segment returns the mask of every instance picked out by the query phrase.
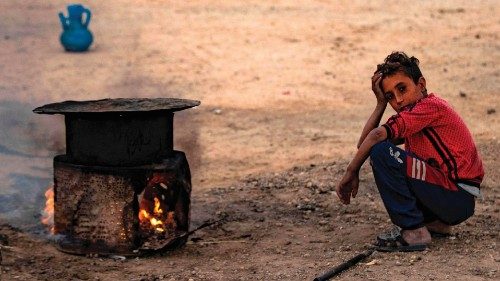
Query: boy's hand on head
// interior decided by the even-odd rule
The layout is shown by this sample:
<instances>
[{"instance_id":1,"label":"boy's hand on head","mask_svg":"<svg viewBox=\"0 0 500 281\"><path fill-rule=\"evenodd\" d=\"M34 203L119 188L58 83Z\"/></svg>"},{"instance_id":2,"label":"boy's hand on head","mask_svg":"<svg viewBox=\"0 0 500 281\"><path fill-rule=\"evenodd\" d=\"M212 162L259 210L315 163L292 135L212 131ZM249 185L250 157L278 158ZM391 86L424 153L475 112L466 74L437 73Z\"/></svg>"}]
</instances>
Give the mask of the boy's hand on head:
<instances>
[{"instance_id":1,"label":"boy's hand on head","mask_svg":"<svg viewBox=\"0 0 500 281\"><path fill-rule=\"evenodd\" d=\"M350 197L355 198L357 194L359 185L359 178L358 173L347 171L346 172L338 185L337 184L336 191L337 195L343 204L349 204L350 202Z\"/></svg>"},{"instance_id":2,"label":"boy's hand on head","mask_svg":"<svg viewBox=\"0 0 500 281\"><path fill-rule=\"evenodd\" d=\"M375 72L371 79L372 81L372 90L375 95L376 99L377 99L377 103L384 104L388 103L387 102L387 100L384 95L383 91L381 87L382 75L383 74L379 72Z\"/></svg>"}]
</instances>

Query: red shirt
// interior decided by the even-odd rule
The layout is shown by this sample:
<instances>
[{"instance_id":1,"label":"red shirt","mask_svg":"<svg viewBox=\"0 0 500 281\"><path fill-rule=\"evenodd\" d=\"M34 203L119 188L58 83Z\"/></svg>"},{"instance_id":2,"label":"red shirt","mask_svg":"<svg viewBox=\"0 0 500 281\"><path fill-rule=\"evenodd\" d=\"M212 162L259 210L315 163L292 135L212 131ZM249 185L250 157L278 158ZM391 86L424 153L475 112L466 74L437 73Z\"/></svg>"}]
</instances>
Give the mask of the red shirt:
<instances>
[{"instance_id":1,"label":"red shirt","mask_svg":"<svg viewBox=\"0 0 500 281\"><path fill-rule=\"evenodd\" d=\"M484 176L484 169L471 134L461 117L456 113L446 101L432 94L430 94L417 102L405 108L397 114L389 118L386 124L382 125L387 129L389 139L399 139L404 138L405 142L405 150L425 161L430 165L440 169L447 174L449 178L455 182L461 182L476 186L479 186Z\"/></svg>"}]
</instances>

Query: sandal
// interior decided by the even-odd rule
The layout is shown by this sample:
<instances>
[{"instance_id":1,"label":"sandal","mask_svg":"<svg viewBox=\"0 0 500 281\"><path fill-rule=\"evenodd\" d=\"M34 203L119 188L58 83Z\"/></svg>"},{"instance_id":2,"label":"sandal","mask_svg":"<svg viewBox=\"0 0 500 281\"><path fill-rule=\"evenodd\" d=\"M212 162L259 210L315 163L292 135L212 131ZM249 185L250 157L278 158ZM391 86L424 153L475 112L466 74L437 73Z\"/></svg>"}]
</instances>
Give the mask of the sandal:
<instances>
[{"instance_id":1,"label":"sandal","mask_svg":"<svg viewBox=\"0 0 500 281\"><path fill-rule=\"evenodd\" d=\"M423 251L427 249L427 244L415 244L411 245L406 242L403 238L401 234L401 230L397 227L395 227L388 232L381 234L377 236L377 241L375 244L375 250L383 252L404 252Z\"/></svg>"}]
</instances>

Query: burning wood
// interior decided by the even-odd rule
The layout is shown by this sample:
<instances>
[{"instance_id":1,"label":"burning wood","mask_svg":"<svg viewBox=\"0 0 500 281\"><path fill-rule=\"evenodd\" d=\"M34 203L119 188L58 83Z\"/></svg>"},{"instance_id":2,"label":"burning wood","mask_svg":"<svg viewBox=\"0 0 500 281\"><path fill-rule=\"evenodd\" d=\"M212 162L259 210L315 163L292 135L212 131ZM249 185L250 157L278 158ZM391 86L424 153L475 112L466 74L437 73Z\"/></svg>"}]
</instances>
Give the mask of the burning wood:
<instances>
[{"instance_id":1,"label":"burning wood","mask_svg":"<svg viewBox=\"0 0 500 281\"><path fill-rule=\"evenodd\" d=\"M139 218L141 225L141 227L147 231L148 229L153 228L155 231L160 233L165 232L165 228L170 229L176 229L176 224L174 219L174 215L175 215L173 211L167 212L165 217L163 214L163 209L159 206L161 206L160 200L156 197L154 197L154 207L153 214L151 214L145 209L141 209L139 213Z\"/></svg>"},{"instance_id":2,"label":"burning wood","mask_svg":"<svg viewBox=\"0 0 500 281\"><path fill-rule=\"evenodd\" d=\"M148 183L143 193L139 196L140 204L139 218L142 230L146 232L153 230L158 233L168 232L178 227L175 221L175 212L174 208L176 203L171 200L175 194L175 191L168 187L167 183L173 180L161 174L154 174Z\"/></svg>"}]
</instances>

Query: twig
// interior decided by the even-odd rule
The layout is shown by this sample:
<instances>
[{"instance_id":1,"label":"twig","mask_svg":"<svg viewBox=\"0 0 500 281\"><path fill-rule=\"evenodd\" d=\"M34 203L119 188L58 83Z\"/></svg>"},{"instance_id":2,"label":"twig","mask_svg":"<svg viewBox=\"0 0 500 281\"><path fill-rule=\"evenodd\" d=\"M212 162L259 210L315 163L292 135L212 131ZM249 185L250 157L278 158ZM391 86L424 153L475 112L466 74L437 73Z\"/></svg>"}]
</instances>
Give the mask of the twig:
<instances>
[{"instance_id":1,"label":"twig","mask_svg":"<svg viewBox=\"0 0 500 281\"><path fill-rule=\"evenodd\" d=\"M203 228L205 228L217 223L225 219L226 218L224 218L213 221L208 221L193 229L189 231L178 236L177 238L185 238L193 234L197 231Z\"/></svg>"},{"instance_id":2,"label":"twig","mask_svg":"<svg viewBox=\"0 0 500 281\"><path fill-rule=\"evenodd\" d=\"M326 281L330 279L336 275L342 272L355 265L366 258L372 255L375 250L376 249L369 249L353 257L347 261L342 263L330 270L319 276L314 279L314 281Z\"/></svg>"},{"instance_id":3,"label":"twig","mask_svg":"<svg viewBox=\"0 0 500 281\"><path fill-rule=\"evenodd\" d=\"M14 250L15 248L10 246L0 245L0 250Z\"/></svg>"},{"instance_id":4,"label":"twig","mask_svg":"<svg viewBox=\"0 0 500 281\"><path fill-rule=\"evenodd\" d=\"M242 240L218 240L216 241L208 241L192 242L194 243L202 245L205 244L213 244L230 243L248 243L248 241Z\"/></svg>"},{"instance_id":5,"label":"twig","mask_svg":"<svg viewBox=\"0 0 500 281\"><path fill-rule=\"evenodd\" d=\"M210 221L204 223L194 229L191 230L185 234L183 235L188 236L193 234L197 231L203 228L205 228L217 223L224 220L226 218L221 218L223 219L220 219L213 221L210 222Z\"/></svg>"}]
</instances>

